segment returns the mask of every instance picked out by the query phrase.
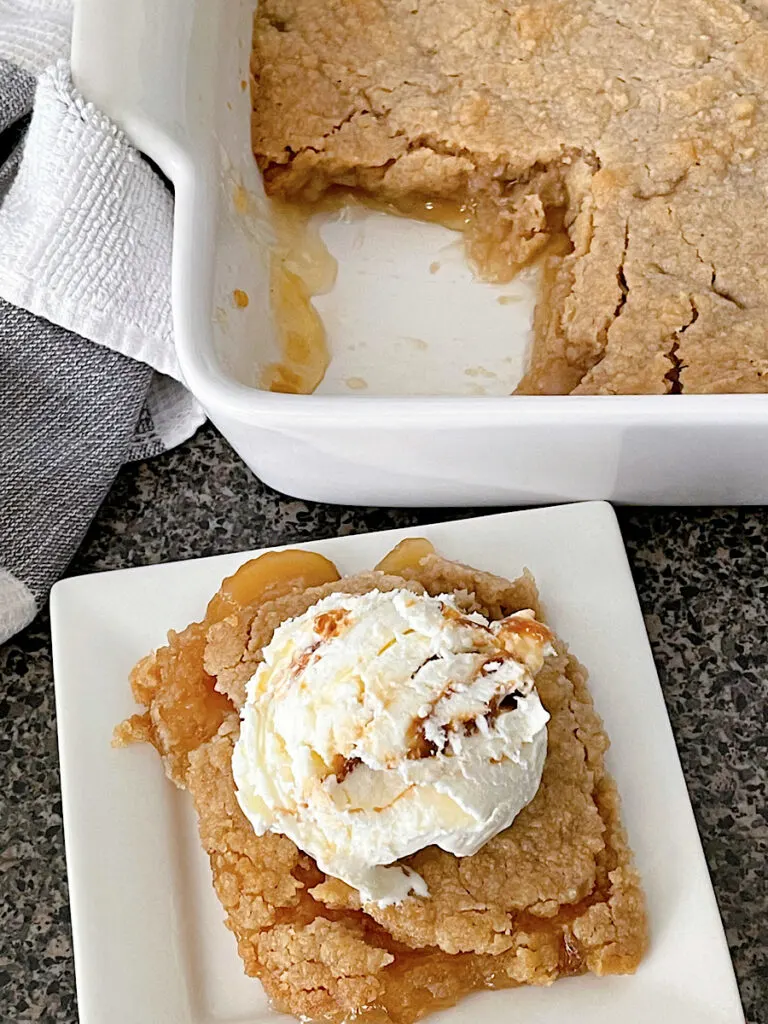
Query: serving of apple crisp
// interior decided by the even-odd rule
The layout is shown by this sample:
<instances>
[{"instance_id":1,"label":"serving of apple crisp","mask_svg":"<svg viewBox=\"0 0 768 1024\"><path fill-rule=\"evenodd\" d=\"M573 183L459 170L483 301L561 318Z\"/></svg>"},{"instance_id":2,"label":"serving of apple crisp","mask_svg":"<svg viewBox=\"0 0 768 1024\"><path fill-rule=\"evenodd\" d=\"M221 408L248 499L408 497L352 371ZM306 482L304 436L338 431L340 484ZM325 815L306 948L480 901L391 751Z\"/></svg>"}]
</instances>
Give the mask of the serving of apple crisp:
<instances>
[{"instance_id":1,"label":"serving of apple crisp","mask_svg":"<svg viewBox=\"0 0 768 1024\"><path fill-rule=\"evenodd\" d=\"M116 743L147 741L156 746L171 780L192 794L216 889L248 974L259 978L278 1008L312 1019L344 1020L359 1014L378 1024L408 1024L476 989L539 985L591 971L598 975L633 972L648 943L644 900L620 818L617 791L602 761L608 742L588 691L586 671L544 624L535 582L527 572L513 582L443 559L425 540L404 541L372 571L341 579L334 565L315 553L288 551L261 556L224 581L202 621L192 624L138 664L132 676L133 693L145 710L117 728ZM416 788L415 813L387 817L387 833L422 828L428 840L391 865L383 891L366 895L317 863L351 876L363 836L371 863L386 861L374 833L383 805L406 806ZM483 749L490 755L482 776L484 790L520 794L517 803L492 823L495 807L479 793L440 785L462 757L468 767ZM234 756L247 727L257 737L250 750L263 760L272 751L269 771L248 775ZM446 850L474 831L482 829L467 857ZM347 847L344 828L363 811L367 825ZM289 831L314 848L312 857L287 836ZM413 690L432 694L432 700L407 703ZM338 825L322 831L322 815L332 812ZM339 759L322 753L328 736Z\"/></svg>"}]
</instances>

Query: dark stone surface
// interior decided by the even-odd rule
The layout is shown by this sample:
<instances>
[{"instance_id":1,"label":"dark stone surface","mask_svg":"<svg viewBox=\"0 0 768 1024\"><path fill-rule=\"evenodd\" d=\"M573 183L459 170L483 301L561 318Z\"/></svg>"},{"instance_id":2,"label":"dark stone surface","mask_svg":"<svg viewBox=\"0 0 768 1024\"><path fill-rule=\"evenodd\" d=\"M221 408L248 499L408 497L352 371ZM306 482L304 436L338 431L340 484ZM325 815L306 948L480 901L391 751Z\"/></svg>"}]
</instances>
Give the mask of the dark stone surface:
<instances>
[{"instance_id":1,"label":"dark stone surface","mask_svg":"<svg viewBox=\"0 0 768 1024\"><path fill-rule=\"evenodd\" d=\"M685 773L733 955L749 1024L768 1023L768 884L768 798L766 792L768 677L768 508L704 510L622 509L620 517ZM0 1021L77 1022L61 820L48 618L45 613L24 633L0 649ZM470 515L470 511L345 509L282 498L255 480L214 429L207 427L180 449L149 462L124 468L69 571L76 574Z\"/></svg>"}]
</instances>

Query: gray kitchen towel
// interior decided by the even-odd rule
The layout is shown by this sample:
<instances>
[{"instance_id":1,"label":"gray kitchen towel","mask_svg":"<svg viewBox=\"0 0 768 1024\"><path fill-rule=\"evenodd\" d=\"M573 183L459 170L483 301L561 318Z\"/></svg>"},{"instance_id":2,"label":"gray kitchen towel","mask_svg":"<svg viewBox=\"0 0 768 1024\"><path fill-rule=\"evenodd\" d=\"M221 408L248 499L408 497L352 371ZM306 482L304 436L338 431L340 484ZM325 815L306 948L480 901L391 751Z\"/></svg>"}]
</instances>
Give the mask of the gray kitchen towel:
<instances>
[{"instance_id":1,"label":"gray kitchen towel","mask_svg":"<svg viewBox=\"0 0 768 1024\"><path fill-rule=\"evenodd\" d=\"M92 343L0 300L0 635L2 641L30 622L75 552L89 524L131 448L153 375L152 368Z\"/></svg>"},{"instance_id":2,"label":"gray kitchen towel","mask_svg":"<svg viewBox=\"0 0 768 1024\"><path fill-rule=\"evenodd\" d=\"M24 67L0 59L0 643L28 624L44 602L51 584L63 573L123 462L154 455L189 436L205 417L181 384L156 370L176 371L170 326L170 233L173 206L160 181L117 129L76 94L63 61L35 77L35 47L42 40L52 50L65 0L11 0L17 17L13 32L1 20L10 0L0 0L0 45L14 39ZM43 11L54 27L53 35L23 15Z\"/></svg>"}]
</instances>

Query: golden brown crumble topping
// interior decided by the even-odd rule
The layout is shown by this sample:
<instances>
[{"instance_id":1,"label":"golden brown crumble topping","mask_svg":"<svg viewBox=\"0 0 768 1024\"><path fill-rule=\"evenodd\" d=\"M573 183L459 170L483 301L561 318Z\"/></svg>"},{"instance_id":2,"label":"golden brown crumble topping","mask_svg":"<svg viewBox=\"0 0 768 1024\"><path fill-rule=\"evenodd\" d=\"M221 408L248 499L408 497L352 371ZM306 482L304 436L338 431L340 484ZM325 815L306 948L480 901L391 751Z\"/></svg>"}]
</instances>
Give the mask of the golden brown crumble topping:
<instances>
[{"instance_id":1,"label":"golden brown crumble topping","mask_svg":"<svg viewBox=\"0 0 768 1024\"><path fill-rule=\"evenodd\" d=\"M463 215L468 255L487 277L506 280L527 262L548 252L529 369L517 391L523 394L768 392L768 206L768 27L764 6L725 0L262 0L255 21L253 146L271 196L312 202L340 187L411 212L427 199Z\"/></svg>"}]
</instances>

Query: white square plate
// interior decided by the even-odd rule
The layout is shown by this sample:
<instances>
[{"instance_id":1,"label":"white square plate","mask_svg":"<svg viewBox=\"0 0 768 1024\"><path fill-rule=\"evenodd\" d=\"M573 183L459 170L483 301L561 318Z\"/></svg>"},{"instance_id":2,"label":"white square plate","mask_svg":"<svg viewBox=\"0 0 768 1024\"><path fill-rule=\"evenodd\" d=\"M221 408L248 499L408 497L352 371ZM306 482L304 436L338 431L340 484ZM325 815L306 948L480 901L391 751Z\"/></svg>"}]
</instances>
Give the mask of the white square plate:
<instances>
[{"instance_id":1,"label":"white square plate","mask_svg":"<svg viewBox=\"0 0 768 1024\"><path fill-rule=\"evenodd\" d=\"M199 618L220 581L249 556L241 553L64 580L53 589L51 609L64 819L81 1024L268 1024L287 1019L270 1009L259 983L245 977L211 885L207 860L198 843L190 799L166 782L159 760L149 746L114 751L109 744L113 726L135 710L126 678L137 659L164 642L165 632ZM593 697L613 743L607 759L623 800L624 817L648 899L652 948L635 976L564 980L547 989L525 988L476 995L430 1018L436 1024L501 1024L513 1018L529 1024L646 1024L659 1021L681 1024L743 1024L744 1019L729 954L616 519L608 504L584 503L297 545L324 553L346 573L368 568L405 535L425 535L447 556L512 578L526 565L536 576L552 625L590 669Z\"/></svg>"}]
</instances>

